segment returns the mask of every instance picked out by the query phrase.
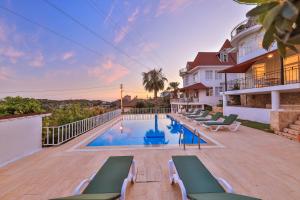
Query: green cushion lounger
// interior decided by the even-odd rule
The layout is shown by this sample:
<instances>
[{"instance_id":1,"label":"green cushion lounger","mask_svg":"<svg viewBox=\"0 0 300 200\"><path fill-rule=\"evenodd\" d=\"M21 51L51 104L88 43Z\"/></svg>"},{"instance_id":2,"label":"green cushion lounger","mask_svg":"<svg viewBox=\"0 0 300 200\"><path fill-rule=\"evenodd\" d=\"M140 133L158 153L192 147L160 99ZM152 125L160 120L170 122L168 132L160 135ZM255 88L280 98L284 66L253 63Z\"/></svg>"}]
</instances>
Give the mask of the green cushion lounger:
<instances>
[{"instance_id":1,"label":"green cushion lounger","mask_svg":"<svg viewBox=\"0 0 300 200\"><path fill-rule=\"evenodd\" d=\"M189 116L198 115L203 111L200 109L196 109L191 113L187 113L183 114L183 116L188 117Z\"/></svg>"},{"instance_id":2,"label":"green cushion lounger","mask_svg":"<svg viewBox=\"0 0 300 200\"><path fill-rule=\"evenodd\" d=\"M215 114L210 117L212 118L201 117L192 119L194 120L201 123L201 122L216 121L222 117L224 115L220 112L219 112L215 113Z\"/></svg>"},{"instance_id":3,"label":"green cushion lounger","mask_svg":"<svg viewBox=\"0 0 300 200\"><path fill-rule=\"evenodd\" d=\"M123 200L125 199L126 189L128 182L134 183L136 173L135 166L135 161L133 160L133 156L110 156L98 172L94 174L90 177L80 182L74 191L74 196L65 197L53 199L54 200L111 200L118 199ZM81 192L83 186L88 184L85 189Z\"/></svg>"},{"instance_id":4,"label":"green cushion lounger","mask_svg":"<svg viewBox=\"0 0 300 200\"><path fill-rule=\"evenodd\" d=\"M258 200L257 198L249 197L241 195L233 194L233 189L228 182L221 178L215 178L208 170L199 159L195 156L172 156L172 158L169 162L169 176L171 184L176 183L178 184L181 190L182 200L238 200Z\"/></svg>"},{"instance_id":5,"label":"green cushion lounger","mask_svg":"<svg viewBox=\"0 0 300 200\"><path fill-rule=\"evenodd\" d=\"M197 115L193 115L187 116L189 119L200 118L204 118L208 116L210 112L211 111L205 110L203 111Z\"/></svg>"},{"instance_id":6,"label":"green cushion lounger","mask_svg":"<svg viewBox=\"0 0 300 200\"><path fill-rule=\"evenodd\" d=\"M215 126L216 126L216 128L211 130L216 131L223 127L228 127L230 131L237 131L241 123L237 121L238 115L234 114L230 114L229 116L225 116L225 120L223 122L219 121L211 121L205 122L201 125L205 127L205 128L209 128Z\"/></svg>"}]
</instances>

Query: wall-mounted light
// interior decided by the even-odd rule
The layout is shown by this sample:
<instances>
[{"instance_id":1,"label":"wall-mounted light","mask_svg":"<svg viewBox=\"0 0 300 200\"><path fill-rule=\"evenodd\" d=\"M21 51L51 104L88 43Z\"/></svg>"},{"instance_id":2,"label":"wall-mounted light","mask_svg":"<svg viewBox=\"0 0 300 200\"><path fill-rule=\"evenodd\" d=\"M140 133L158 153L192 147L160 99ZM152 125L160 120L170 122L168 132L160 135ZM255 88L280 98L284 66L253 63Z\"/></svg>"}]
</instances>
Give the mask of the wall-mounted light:
<instances>
[{"instance_id":1,"label":"wall-mounted light","mask_svg":"<svg viewBox=\"0 0 300 200\"><path fill-rule=\"evenodd\" d=\"M266 57L271 58L273 57L273 54L270 54Z\"/></svg>"}]
</instances>

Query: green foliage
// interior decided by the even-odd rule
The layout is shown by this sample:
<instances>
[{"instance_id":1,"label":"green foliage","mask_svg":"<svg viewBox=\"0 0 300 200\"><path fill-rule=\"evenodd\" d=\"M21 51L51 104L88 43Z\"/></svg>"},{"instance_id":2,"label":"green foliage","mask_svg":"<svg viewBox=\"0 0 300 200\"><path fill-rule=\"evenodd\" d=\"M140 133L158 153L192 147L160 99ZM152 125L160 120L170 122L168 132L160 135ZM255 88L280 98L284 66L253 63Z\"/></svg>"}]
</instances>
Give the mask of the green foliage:
<instances>
[{"instance_id":1,"label":"green foliage","mask_svg":"<svg viewBox=\"0 0 300 200\"><path fill-rule=\"evenodd\" d=\"M104 110L100 108L92 108L84 107L79 104L71 104L62 108L56 109L51 113L53 114L49 117L44 118L43 122L43 126L56 126L61 125L80 120L94 116L104 113Z\"/></svg>"},{"instance_id":2,"label":"green foliage","mask_svg":"<svg viewBox=\"0 0 300 200\"><path fill-rule=\"evenodd\" d=\"M295 46L300 44L300 7L300 0L234 0L239 3L256 5L256 7L251 10L247 13L247 17L256 18L259 23L264 27L265 33L263 40L263 47L268 50L273 42L276 41L280 55L284 57L286 56L286 47L296 52L298 51Z\"/></svg>"},{"instance_id":3,"label":"green foliage","mask_svg":"<svg viewBox=\"0 0 300 200\"><path fill-rule=\"evenodd\" d=\"M167 80L167 79L162 72L162 68L158 69L154 69L147 72L143 72L142 74L143 78L143 84L146 90L150 92L154 92L154 97L156 100L158 91L163 90L164 88L164 84Z\"/></svg>"},{"instance_id":4,"label":"green foliage","mask_svg":"<svg viewBox=\"0 0 300 200\"><path fill-rule=\"evenodd\" d=\"M142 101L138 101L136 104L136 108L145 108L145 103Z\"/></svg>"},{"instance_id":5,"label":"green foliage","mask_svg":"<svg viewBox=\"0 0 300 200\"><path fill-rule=\"evenodd\" d=\"M3 115L14 115L29 114L40 113L44 112L44 111L41 104L38 100L30 98L23 98L18 96L16 97L7 97L3 99L5 100L0 101L0 116Z\"/></svg>"}]
</instances>

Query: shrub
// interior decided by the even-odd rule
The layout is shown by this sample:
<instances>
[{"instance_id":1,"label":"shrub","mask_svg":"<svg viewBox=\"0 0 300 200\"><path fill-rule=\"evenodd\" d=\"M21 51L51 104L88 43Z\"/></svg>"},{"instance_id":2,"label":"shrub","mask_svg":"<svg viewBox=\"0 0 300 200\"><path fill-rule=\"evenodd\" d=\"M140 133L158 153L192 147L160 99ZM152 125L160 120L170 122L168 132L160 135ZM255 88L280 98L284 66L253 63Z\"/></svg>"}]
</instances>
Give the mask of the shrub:
<instances>
[{"instance_id":1,"label":"shrub","mask_svg":"<svg viewBox=\"0 0 300 200\"><path fill-rule=\"evenodd\" d=\"M44 111L40 102L37 100L30 98L23 98L18 96L16 97L7 97L3 99L5 100L0 101L0 115L14 115L27 114L40 113L44 112Z\"/></svg>"}]
</instances>

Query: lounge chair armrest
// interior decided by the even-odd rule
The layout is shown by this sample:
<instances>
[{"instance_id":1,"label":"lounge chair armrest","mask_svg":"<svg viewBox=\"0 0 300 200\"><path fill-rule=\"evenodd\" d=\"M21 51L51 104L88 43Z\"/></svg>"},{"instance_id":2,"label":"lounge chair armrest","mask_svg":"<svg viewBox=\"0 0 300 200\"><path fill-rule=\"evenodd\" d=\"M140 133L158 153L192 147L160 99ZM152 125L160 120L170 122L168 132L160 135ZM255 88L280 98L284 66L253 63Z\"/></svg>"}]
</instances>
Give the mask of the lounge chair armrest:
<instances>
[{"instance_id":1,"label":"lounge chair armrest","mask_svg":"<svg viewBox=\"0 0 300 200\"><path fill-rule=\"evenodd\" d=\"M88 183L93 179L96 174L95 172L94 174L93 174L88 178L85 179L80 182L78 186L74 189L73 194L76 195L80 194L83 186Z\"/></svg>"},{"instance_id":2,"label":"lounge chair armrest","mask_svg":"<svg viewBox=\"0 0 300 200\"><path fill-rule=\"evenodd\" d=\"M218 182L225 188L226 192L230 193L234 193L233 187L224 179L222 178L217 178Z\"/></svg>"}]
</instances>

